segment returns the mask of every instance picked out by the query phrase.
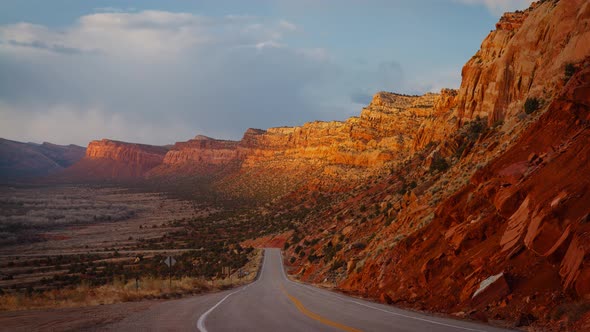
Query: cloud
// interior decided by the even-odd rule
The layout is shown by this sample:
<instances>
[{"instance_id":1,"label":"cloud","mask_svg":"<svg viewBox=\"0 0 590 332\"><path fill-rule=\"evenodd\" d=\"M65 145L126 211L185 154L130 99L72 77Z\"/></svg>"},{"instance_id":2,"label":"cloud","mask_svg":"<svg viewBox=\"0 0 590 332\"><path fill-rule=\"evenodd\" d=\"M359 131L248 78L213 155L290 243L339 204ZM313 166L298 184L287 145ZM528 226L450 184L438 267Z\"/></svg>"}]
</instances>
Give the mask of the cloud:
<instances>
[{"instance_id":1,"label":"cloud","mask_svg":"<svg viewBox=\"0 0 590 332\"><path fill-rule=\"evenodd\" d=\"M14 139L84 144L92 139L106 137L162 144L187 139L197 134L239 139L247 127L265 127L294 124L325 118L317 106L322 103L305 94L324 73L332 70L327 51L319 48L310 49L289 47L284 38L299 28L286 20L272 20L248 16L207 17L184 13L145 11L134 13L109 11L82 16L71 26L61 29L26 23L0 26L0 133Z\"/></svg>"},{"instance_id":2,"label":"cloud","mask_svg":"<svg viewBox=\"0 0 590 332\"><path fill-rule=\"evenodd\" d=\"M240 139L246 129L300 124L315 120L343 120L349 116L358 114L375 92L383 90L407 93L418 93L434 89L447 82L454 83L460 72L448 76L440 73L427 77L405 74L403 64L396 61L371 62L367 61L344 65L327 49L322 47L293 47L289 39L305 30L295 23L285 20L243 15L231 15L218 17L150 10L135 12L106 9L79 18L69 26L57 28L28 23L0 25L0 134L7 138L27 141L86 144L89 140L107 137L127 141L163 144L186 140L198 134L221 138Z\"/></svg>"},{"instance_id":3,"label":"cloud","mask_svg":"<svg viewBox=\"0 0 590 332\"><path fill-rule=\"evenodd\" d=\"M286 20L280 20L279 22L279 26L284 29L288 31L297 31L298 29L298 27L294 24Z\"/></svg>"},{"instance_id":4,"label":"cloud","mask_svg":"<svg viewBox=\"0 0 590 332\"><path fill-rule=\"evenodd\" d=\"M530 0L454 0L452 1L463 3L470 5L482 5L486 7L493 15L500 15L508 11L521 10L529 7L532 1Z\"/></svg>"},{"instance_id":5,"label":"cloud","mask_svg":"<svg viewBox=\"0 0 590 332\"><path fill-rule=\"evenodd\" d=\"M99 138L109 138L137 142L142 142L158 144L169 139L171 130L190 137L193 133L192 129L181 123L168 123L158 124L133 121L126 119L124 114L112 114L98 108L80 109L70 105L56 105L49 108L36 108L23 112L22 108L16 109L4 104L0 104L0 132L7 137L22 141L29 141L31 137L39 137L36 142L47 141L59 144L68 144L87 141L88 137Z\"/></svg>"}]
</instances>

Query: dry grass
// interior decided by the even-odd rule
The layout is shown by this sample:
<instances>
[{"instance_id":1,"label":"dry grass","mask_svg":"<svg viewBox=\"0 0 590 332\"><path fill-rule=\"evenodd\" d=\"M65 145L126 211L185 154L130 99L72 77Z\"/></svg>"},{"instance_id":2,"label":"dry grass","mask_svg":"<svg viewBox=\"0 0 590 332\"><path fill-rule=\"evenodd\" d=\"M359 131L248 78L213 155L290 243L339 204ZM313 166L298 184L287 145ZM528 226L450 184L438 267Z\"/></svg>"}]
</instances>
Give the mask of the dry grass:
<instances>
[{"instance_id":1,"label":"dry grass","mask_svg":"<svg viewBox=\"0 0 590 332\"><path fill-rule=\"evenodd\" d=\"M201 293L226 289L239 286L254 281L262 260L262 250L256 250L251 259L242 270L250 272L246 277L239 279L235 274L228 278L212 281L199 278L192 278L186 277L179 279L172 279L171 286L168 279L156 278L143 278L139 280L139 289L134 279L126 282L120 279L116 279L110 284L94 287L84 284L74 287L45 291L41 293L25 294L6 294L0 296L0 311L11 311L33 309L89 306L150 299L161 299L178 298L184 295Z\"/></svg>"},{"instance_id":2,"label":"dry grass","mask_svg":"<svg viewBox=\"0 0 590 332\"><path fill-rule=\"evenodd\" d=\"M89 306L147 299L179 297L184 294L194 294L208 291L213 289L209 282L201 279L189 278L183 278L179 280L173 280L171 288L167 279L144 278L139 281L139 289L136 289L135 280L125 282L117 280L110 284L94 287L84 284L74 287L47 291L31 295L23 294L9 294L0 296L0 310L5 311L46 308Z\"/></svg>"}]
</instances>

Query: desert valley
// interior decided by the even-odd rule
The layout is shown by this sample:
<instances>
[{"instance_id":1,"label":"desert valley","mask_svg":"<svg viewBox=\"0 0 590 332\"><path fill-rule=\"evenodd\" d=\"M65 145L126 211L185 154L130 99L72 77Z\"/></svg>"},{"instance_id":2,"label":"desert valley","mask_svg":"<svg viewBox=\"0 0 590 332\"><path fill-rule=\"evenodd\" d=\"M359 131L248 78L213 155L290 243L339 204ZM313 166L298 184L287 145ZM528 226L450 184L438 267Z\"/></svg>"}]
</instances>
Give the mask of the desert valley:
<instances>
[{"instance_id":1,"label":"desert valley","mask_svg":"<svg viewBox=\"0 0 590 332\"><path fill-rule=\"evenodd\" d=\"M98 138L86 146L26 143L1 138L0 142L0 330L132 330L124 319L168 301L192 301L192 296L226 291L271 276L269 259L277 253L263 248L279 248L288 278L356 298L455 320L483 323L482 327L547 331L590 331L590 2L583 0L542 0L521 11L505 13L461 71L461 87L418 96L378 91L367 105L345 121L316 121L297 126L246 130L239 141L211 138L198 134L190 140L160 146ZM200 315L205 318L215 322L215 310ZM293 286L282 286L284 294L291 295ZM325 311L325 321L338 320ZM347 330L334 322L329 328ZM352 321L345 324L363 330Z\"/></svg>"}]
</instances>

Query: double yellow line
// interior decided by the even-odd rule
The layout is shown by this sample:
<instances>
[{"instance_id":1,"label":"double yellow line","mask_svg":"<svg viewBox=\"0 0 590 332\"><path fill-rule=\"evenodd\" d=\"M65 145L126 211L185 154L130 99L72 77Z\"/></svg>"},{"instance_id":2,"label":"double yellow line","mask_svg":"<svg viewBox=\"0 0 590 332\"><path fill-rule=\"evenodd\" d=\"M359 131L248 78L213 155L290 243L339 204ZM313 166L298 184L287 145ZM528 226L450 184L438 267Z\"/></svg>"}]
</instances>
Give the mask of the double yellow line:
<instances>
[{"instance_id":1,"label":"double yellow line","mask_svg":"<svg viewBox=\"0 0 590 332\"><path fill-rule=\"evenodd\" d=\"M289 298L300 312L309 317L319 322L332 327L337 328L344 331L351 332L360 332L362 331L357 329L335 322L330 320L324 317L320 316L320 315L309 310L296 298L288 293L283 285L281 285L282 292Z\"/></svg>"}]
</instances>

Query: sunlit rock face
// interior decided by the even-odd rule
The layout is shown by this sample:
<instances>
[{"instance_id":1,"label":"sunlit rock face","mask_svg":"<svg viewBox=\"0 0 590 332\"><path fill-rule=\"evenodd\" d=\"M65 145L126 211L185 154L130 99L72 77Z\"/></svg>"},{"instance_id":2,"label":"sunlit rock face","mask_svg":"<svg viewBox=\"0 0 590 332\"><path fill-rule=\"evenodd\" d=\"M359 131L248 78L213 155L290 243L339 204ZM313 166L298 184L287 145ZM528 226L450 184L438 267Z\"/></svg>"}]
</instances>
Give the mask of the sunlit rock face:
<instances>
[{"instance_id":1,"label":"sunlit rock face","mask_svg":"<svg viewBox=\"0 0 590 332\"><path fill-rule=\"evenodd\" d=\"M151 169L161 164L168 149L167 147L156 146L141 144L123 142L105 139L90 142L87 148L85 158L68 171L74 178L82 178L86 176L91 180L94 178L125 178L142 177Z\"/></svg>"},{"instance_id":2,"label":"sunlit rock face","mask_svg":"<svg viewBox=\"0 0 590 332\"><path fill-rule=\"evenodd\" d=\"M524 12L506 13L496 25L496 30L492 31L483 42L479 51L467 62L462 71L463 78L458 97L458 117L463 121L470 121L478 116L482 118L487 117L489 124L506 119L510 120L522 111L523 105L527 97L535 97L550 101L564 84L564 66L569 63L579 63L590 53L590 10L588 0L569 0L567 1L549 1L534 4Z\"/></svg>"},{"instance_id":3,"label":"sunlit rock face","mask_svg":"<svg viewBox=\"0 0 590 332\"><path fill-rule=\"evenodd\" d=\"M189 163L203 164L220 165L228 163L239 158L239 152L237 148L239 142L224 140L218 140L203 136L198 136L193 139L185 142L177 142L167 153L162 163L170 165Z\"/></svg>"},{"instance_id":4,"label":"sunlit rock face","mask_svg":"<svg viewBox=\"0 0 590 332\"><path fill-rule=\"evenodd\" d=\"M311 215L287 242L285 255L297 277L310 282L329 283L344 291L390 303L478 319L499 319L532 329L589 331L590 267L590 162L590 1L547 1L535 3L527 11L505 14L474 57L464 67L460 91L444 90L433 103L432 116L421 121L414 137L410 159L389 176L377 177L361 184L330 207ZM539 108L525 113L524 103L533 97L539 100ZM437 158L446 158L448 169L441 171L431 169Z\"/></svg>"},{"instance_id":5,"label":"sunlit rock face","mask_svg":"<svg viewBox=\"0 0 590 332\"><path fill-rule=\"evenodd\" d=\"M246 154L245 167L252 166L267 159L277 159L284 158L285 162L298 163L296 161L313 160L319 163L328 164L368 167L380 166L389 161L406 157L413 151L415 145L416 131L425 121L437 115L435 105L442 97L437 94L427 94L423 96L408 96L385 92L379 92L373 98L372 102L362 110L359 117L352 117L343 122L311 122L299 127L289 127L271 128L266 131L247 132L242 145L245 150L251 150Z\"/></svg>"}]
</instances>

